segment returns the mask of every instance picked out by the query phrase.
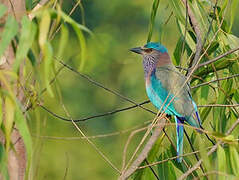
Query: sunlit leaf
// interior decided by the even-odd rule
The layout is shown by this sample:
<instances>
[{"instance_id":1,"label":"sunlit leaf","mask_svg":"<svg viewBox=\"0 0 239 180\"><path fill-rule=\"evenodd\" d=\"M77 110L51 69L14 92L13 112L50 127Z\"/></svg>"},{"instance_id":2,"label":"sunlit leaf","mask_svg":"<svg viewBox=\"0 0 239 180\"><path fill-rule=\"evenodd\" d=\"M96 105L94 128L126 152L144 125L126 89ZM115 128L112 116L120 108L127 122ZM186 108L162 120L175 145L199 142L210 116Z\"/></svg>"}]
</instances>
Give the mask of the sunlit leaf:
<instances>
[{"instance_id":1,"label":"sunlit leaf","mask_svg":"<svg viewBox=\"0 0 239 180\"><path fill-rule=\"evenodd\" d=\"M59 42L58 52L57 53L57 57L61 57L64 51L65 45L67 44L68 36L68 31L65 25L63 24L62 23L61 30L61 34Z\"/></svg>"},{"instance_id":2,"label":"sunlit leaf","mask_svg":"<svg viewBox=\"0 0 239 180\"><path fill-rule=\"evenodd\" d=\"M0 98L0 127L1 127L3 120L3 110L2 108L3 104L3 100L1 95Z\"/></svg>"},{"instance_id":3,"label":"sunlit leaf","mask_svg":"<svg viewBox=\"0 0 239 180\"><path fill-rule=\"evenodd\" d=\"M14 119L15 109L15 105L11 98L8 96L6 96L5 101L5 110L6 108L5 117L5 129L6 145L6 151L8 152L10 147L11 139L11 133L13 125Z\"/></svg>"},{"instance_id":4,"label":"sunlit leaf","mask_svg":"<svg viewBox=\"0 0 239 180\"><path fill-rule=\"evenodd\" d=\"M4 5L0 4L0 18L4 15L7 9Z\"/></svg>"},{"instance_id":5,"label":"sunlit leaf","mask_svg":"<svg viewBox=\"0 0 239 180\"><path fill-rule=\"evenodd\" d=\"M5 180L9 180L10 179L9 176L7 166L7 156L3 145L0 141L0 169L1 177L2 175Z\"/></svg>"},{"instance_id":6,"label":"sunlit leaf","mask_svg":"<svg viewBox=\"0 0 239 180\"><path fill-rule=\"evenodd\" d=\"M27 10L31 10L33 5L33 4L32 0L25 0L26 8Z\"/></svg>"},{"instance_id":7,"label":"sunlit leaf","mask_svg":"<svg viewBox=\"0 0 239 180\"><path fill-rule=\"evenodd\" d=\"M7 21L4 27L3 33L1 34L0 49L0 56L1 58L3 54L10 43L11 41L17 33L18 29L18 25L14 17L10 16L7 19Z\"/></svg>"},{"instance_id":8,"label":"sunlit leaf","mask_svg":"<svg viewBox=\"0 0 239 180\"><path fill-rule=\"evenodd\" d=\"M239 177L239 162L238 164L239 160L239 156L236 148L234 145L230 145L232 146L229 146L230 158L231 166L234 174L238 177Z\"/></svg>"},{"instance_id":9,"label":"sunlit leaf","mask_svg":"<svg viewBox=\"0 0 239 180\"><path fill-rule=\"evenodd\" d=\"M36 32L36 25L32 22L25 16L22 18L21 25L22 25L21 34L19 41L19 42L16 54L16 59L13 67L14 71L17 71L19 67L22 60L26 57L31 46L33 42Z\"/></svg>"},{"instance_id":10,"label":"sunlit leaf","mask_svg":"<svg viewBox=\"0 0 239 180\"><path fill-rule=\"evenodd\" d=\"M52 60L53 56L53 50L50 43L46 42L45 43L43 47L44 59L43 58L44 62L44 77L45 85L47 89L47 90L51 97L53 97L54 96L50 85L50 71L52 67L53 59Z\"/></svg>"},{"instance_id":11,"label":"sunlit leaf","mask_svg":"<svg viewBox=\"0 0 239 180\"><path fill-rule=\"evenodd\" d=\"M26 148L27 154L27 166L26 171L25 178L28 179L30 166L31 166L32 154L32 141L30 132L28 128L27 122L18 106L16 109L15 120L16 126L18 129L22 138L23 138L24 144Z\"/></svg>"},{"instance_id":12,"label":"sunlit leaf","mask_svg":"<svg viewBox=\"0 0 239 180\"><path fill-rule=\"evenodd\" d=\"M44 43L46 43L48 36L49 29L50 25L50 17L49 12L45 10L42 15L42 19L41 20L39 30L40 28L39 33L39 43L42 48L44 45Z\"/></svg>"},{"instance_id":13,"label":"sunlit leaf","mask_svg":"<svg viewBox=\"0 0 239 180\"><path fill-rule=\"evenodd\" d=\"M160 0L154 0L151 12L151 15L149 27L149 31L148 35L147 42L150 42L152 37L154 24L155 23L155 19L157 12L157 8L158 10Z\"/></svg>"},{"instance_id":14,"label":"sunlit leaf","mask_svg":"<svg viewBox=\"0 0 239 180\"><path fill-rule=\"evenodd\" d=\"M238 11L239 1L237 0L232 0L231 7L230 23L229 31L230 33L235 17L237 9Z\"/></svg>"},{"instance_id":15,"label":"sunlit leaf","mask_svg":"<svg viewBox=\"0 0 239 180\"><path fill-rule=\"evenodd\" d=\"M223 148L219 145L217 149L218 166L218 171L221 172L227 173L226 172L226 167L227 167L225 163L226 162L226 158L225 153ZM218 179L220 180L224 180L225 178L225 176L220 176L219 174Z\"/></svg>"}]
</instances>

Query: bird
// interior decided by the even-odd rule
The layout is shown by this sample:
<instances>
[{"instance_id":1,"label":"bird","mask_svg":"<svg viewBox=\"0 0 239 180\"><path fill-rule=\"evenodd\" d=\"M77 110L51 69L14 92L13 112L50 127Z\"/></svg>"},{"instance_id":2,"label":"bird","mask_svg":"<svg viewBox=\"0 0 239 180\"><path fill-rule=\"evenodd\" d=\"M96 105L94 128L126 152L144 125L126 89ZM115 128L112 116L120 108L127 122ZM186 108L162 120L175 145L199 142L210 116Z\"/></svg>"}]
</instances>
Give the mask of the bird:
<instances>
[{"instance_id":1,"label":"bird","mask_svg":"<svg viewBox=\"0 0 239 180\"><path fill-rule=\"evenodd\" d=\"M144 75L146 90L147 95L152 104L158 109L167 114L174 116L176 126L177 148L177 162L181 163L183 158L182 159L183 151L183 143L184 127L183 125L185 122L194 127L200 132L201 122L197 106L192 97L190 90L190 84L186 81L186 77L181 73L178 70L173 64L168 52L167 48L159 42L148 42L145 46L129 49L133 52L142 55L143 59L143 63Z\"/></svg>"}]
</instances>

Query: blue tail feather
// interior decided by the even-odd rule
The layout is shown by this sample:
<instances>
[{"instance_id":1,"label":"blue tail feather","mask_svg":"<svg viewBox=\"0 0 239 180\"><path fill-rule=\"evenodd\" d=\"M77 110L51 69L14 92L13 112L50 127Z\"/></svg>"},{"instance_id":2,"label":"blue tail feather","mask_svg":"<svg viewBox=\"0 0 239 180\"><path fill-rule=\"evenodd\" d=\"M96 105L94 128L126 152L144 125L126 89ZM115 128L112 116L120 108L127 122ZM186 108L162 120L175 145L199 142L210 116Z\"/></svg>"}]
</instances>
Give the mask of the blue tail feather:
<instances>
[{"instance_id":1,"label":"blue tail feather","mask_svg":"<svg viewBox=\"0 0 239 180\"><path fill-rule=\"evenodd\" d=\"M183 124L185 120L185 119L186 118L182 117L175 116L176 127L177 143L177 155L180 156L183 154L183 139L184 129ZM182 162L182 157L178 157L177 160L179 163Z\"/></svg>"}]
</instances>

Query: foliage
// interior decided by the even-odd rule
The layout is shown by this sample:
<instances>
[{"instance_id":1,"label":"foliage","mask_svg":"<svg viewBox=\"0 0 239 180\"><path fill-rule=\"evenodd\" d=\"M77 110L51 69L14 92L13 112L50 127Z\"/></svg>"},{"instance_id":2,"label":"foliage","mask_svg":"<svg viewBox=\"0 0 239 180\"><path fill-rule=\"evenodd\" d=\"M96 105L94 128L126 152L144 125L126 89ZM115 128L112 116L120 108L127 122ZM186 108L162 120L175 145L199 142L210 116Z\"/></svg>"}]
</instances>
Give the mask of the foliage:
<instances>
[{"instance_id":1,"label":"foliage","mask_svg":"<svg viewBox=\"0 0 239 180\"><path fill-rule=\"evenodd\" d=\"M141 108L119 113L109 113L94 121L82 122L78 127L89 136L100 134L99 139L89 140L91 146L84 143L86 138L73 142L65 137L71 136L80 139L76 126L70 122L57 121L57 114L71 121L68 108L73 117L82 117L128 106L146 99L144 92L142 69L139 62L127 54L127 49L144 43L148 41L162 39L162 43L168 47L174 64L181 67L182 73L187 74L187 70L191 67L196 52L197 36L184 3L180 0L173 0L165 1L153 0L151 13L149 1L129 2L113 2L109 1L76 3L79 9L70 16L67 12L71 9L72 2L57 3L50 1L39 9L34 11L38 1L26 0L26 10L35 18L31 20L25 15L19 24L13 16L7 14L4 6L0 5L0 17L7 16L1 36L0 49L0 57L4 57L7 46L12 46L15 54L14 63L10 70L0 70L1 91L0 108L0 126L6 140L5 144L0 144L0 170L5 179L9 179L7 168L7 158L10 149L14 147L11 137L13 128L17 128L24 140L27 152L28 167L26 171L26 179L58 179L62 177L72 179L76 177L84 179L111 179L116 177L115 170L110 168L102 159L102 153L93 150L94 144L115 164L118 169L123 155L124 145L127 141L129 132L133 133L126 155L130 158L144 133L139 131L140 127L146 127L145 121L152 120L155 115L148 113ZM173 125L166 126L166 132L169 137L170 142L164 134L160 137L151 150L147 159L150 163L159 162L152 167L160 179L175 179L181 176L198 161L193 155L186 154L199 149L198 157L203 160L201 167L188 176L188 179L207 176L208 179L237 179L239 170L238 162L239 158L238 140L239 128L235 128L229 135L227 132L239 117L238 106L239 99L238 76L232 76L238 74L238 51L233 52L211 63L206 63L219 56L239 47L239 39L233 29L236 22L236 12L238 8L238 0L220 2L193 0L187 2L195 17L202 35L203 47L198 67L191 77L192 94L198 105L210 105L200 107L200 114L206 133L216 142L223 142L218 147L216 152L208 157L207 152L212 145L204 135L198 133L190 127L186 126L189 139L195 150L191 149L185 136L184 145L185 160L181 165L175 161L175 129ZM150 168L142 168L137 170L131 178L136 179L151 179L155 178ZM24 99L20 101L16 91L24 91ZM44 138L57 138L62 141L51 141ZM149 18L149 31L147 36L147 26ZM145 161L140 166L148 166ZM84 77L83 81L76 77ZM153 109L150 104L146 108ZM114 136L110 132L117 132ZM207 65L200 66L203 62ZM100 139L105 136L109 138Z\"/></svg>"}]
</instances>

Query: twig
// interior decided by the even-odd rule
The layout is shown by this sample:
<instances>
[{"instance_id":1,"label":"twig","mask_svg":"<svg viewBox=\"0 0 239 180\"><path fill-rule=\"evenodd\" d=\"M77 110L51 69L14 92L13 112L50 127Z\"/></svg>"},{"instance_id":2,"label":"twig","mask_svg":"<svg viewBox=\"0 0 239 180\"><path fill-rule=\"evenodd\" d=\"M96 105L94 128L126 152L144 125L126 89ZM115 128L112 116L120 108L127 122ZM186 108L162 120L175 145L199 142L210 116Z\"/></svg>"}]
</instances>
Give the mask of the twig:
<instances>
[{"instance_id":1,"label":"twig","mask_svg":"<svg viewBox=\"0 0 239 180\"><path fill-rule=\"evenodd\" d=\"M133 104L136 105L141 108L149 112L154 113L154 112L149 109L146 108L138 104L132 100L126 97L115 91L108 88L101 84L102 83L97 82L90 77L86 75L81 73L70 66L66 64L62 61L57 59L57 58L54 59L58 60L56 61L63 65L68 69L85 79L91 83L107 91L108 92L109 92Z\"/></svg>"},{"instance_id":2,"label":"twig","mask_svg":"<svg viewBox=\"0 0 239 180\"><path fill-rule=\"evenodd\" d=\"M239 50L239 47L232 49L223 54L218 56L213 59L200 64L199 64L197 68L199 68L203 66L205 66L217 61L218 60L226 56L235 52Z\"/></svg>"},{"instance_id":3,"label":"twig","mask_svg":"<svg viewBox=\"0 0 239 180\"><path fill-rule=\"evenodd\" d=\"M126 157L128 146L132 139L135 134L142 131L147 129L147 127L145 127L143 128L137 129L130 133L130 134L125 144L123 152L122 167L122 172L124 170L126 162Z\"/></svg>"},{"instance_id":4,"label":"twig","mask_svg":"<svg viewBox=\"0 0 239 180\"><path fill-rule=\"evenodd\" d=\"M200 105L197 107L238 107L239 105L239 104L210 104L206 105Z\"/></svg>"},{"instance_id":5,"label":"twig","mask_svg":"<svg viewBox=\"0 0 239 180\"><path fill-rule=\"evenodd\" d=\"M73 119L74 122L79 122L86 121L92 119L101 117L114 114L120 112L135 108L138 106L135 105L133 106L131 106L124 108L113 111L108 112L101 114L98 115L94 115L89 117L78 119ZM41 104L38 104L38 105L53 116L59 119L66 121L71 121L71 119L64 117L58 115L47 108ZM139 104L140 105L146 104L150 102L148 99L147 101L145 101Z\"/></svg>"},{"instance_id":6,"label":"twig","mask_svg":"<svg viewBox=\"0 0 239 180\"><path fill-rule=\"evenodd\" d=\"M206 82L196 85L190 88L192 89L197 88L201 86L207 85L211 83L223 80L231 79L232 78L239 77L239 74L237 74L227 77L221 78L214 80Z\"/></svg>"},{"instance_id":7,"label":"twig","mask_svg":"<svg viewBox=\"0 0 239 180\"><path fill-rule=\"evenodd\" d=\"M135 105L133 106L131 106L124 108L113 111L110 111L102 114L96 115L91 116L79 119L73 119L74 122L81 122L86 121L92 119L101 117L114 114L120 112L126 111L127 110L132 109L138 107ZM239 104L209 104L207 105L198 105L198 108L209 107L238 107L239 105ZM66 121L72 121L71 119L58 115L47 108L43 105L42 104L38 104L38 106L39 106L53 116L59 119ZM148 100L145 101L139 104L140 105L146 104L151 102ZM155 113L156 112L152 113L155 114Z\"/></svg>"},{"instance_id":8,"label":"twig","mask_svg":"<svg viewBox=\"0 0 239 180\"><path fill-rule=\"evenodd\" d=\"M73 120L72 119L72 123L74 126L87 141L96 151L112 168L117 172L120 174L121 173L115 165L104 155L92 141L88 138L87 137L83 132ZM62 106L65 112L69 118L71 118L69 114L64 105L63 103Z\"/></svg>"},{"instance_id":9,"label":"twig","mask_svg":"<svg viewBox=\"0 0 239 180\"><path fill-rule=\"evenodd\" d=\"M138 157L126 171L122 173L119 179L122 180L124 180L128 178L131 174L135 172L135 171L142 162L144 161L152 147L157 140L161 132L165 125L166 121L166 119L164 118L162 118L160 124L159 122L159 126L157 126L153 132L152 136L150 138L146 144L144 148Z\"/></svg>"},{"instance_id":10,"label":"twig","mask_svg":"<svg viewBox=\"0 0 239 180\"><path fill-rule=\"evenodd\" d=\"M158 176L154 170L150 165L146 157L145 161L147 165L149 165L150 170L153 172L154 176L157 180L160 180Z\"/></svg>"},{"instance_id":11,"label":"twig","mask_svg":"<svg viewBox=\"0 0 239 180\"><path fill-rule=\"evenodd\" d=\"M199 150L192 152L183 154L183 155L171 157L163 160L152 163L151 164L138 167L138 169L142 169L146 168L150 165L151 166L153 166L167 162L171 160L172 160L176 159L180 157L184 157L188 156L193 155L200 152ZM211 147L207 148L208 149Z\"/></svg>"}]
</instances>

